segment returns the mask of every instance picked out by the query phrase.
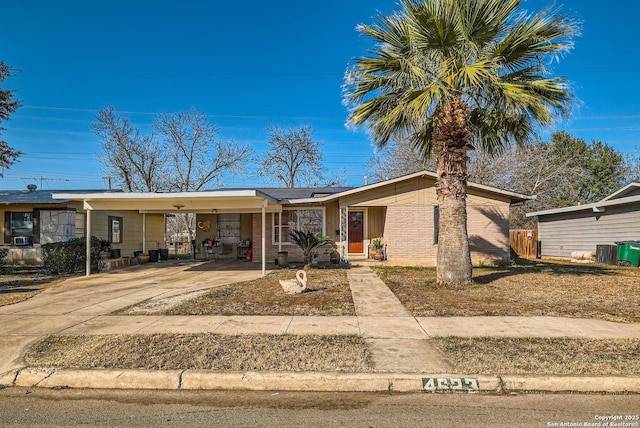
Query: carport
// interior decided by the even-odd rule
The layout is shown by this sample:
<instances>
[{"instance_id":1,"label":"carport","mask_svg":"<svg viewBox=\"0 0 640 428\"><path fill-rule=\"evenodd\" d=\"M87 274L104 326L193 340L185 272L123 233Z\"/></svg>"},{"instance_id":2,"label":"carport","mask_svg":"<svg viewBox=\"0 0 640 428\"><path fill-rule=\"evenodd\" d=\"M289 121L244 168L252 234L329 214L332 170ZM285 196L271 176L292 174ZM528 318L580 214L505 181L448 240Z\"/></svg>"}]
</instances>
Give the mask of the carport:
<instances>
[{"instance_id":1,"label":"carport","mask_svg":"<svg viewBox=\"0 0 640 428\"><path fill-rule=\"evenodd\" d=\"M236 213L261 214L261 237L262 247L261 258L263 275L266 275L266 213L282 212L282 207L277 200L258 190L220 190L218 191L184 192L174 193L127 193L119 192L97 193L56 193L51 196L55 199L61 199L81 201L86 212L86 236L91 237L91 212L99 210L122 210L137 211L143 215L143 229L145 224L145 214L150 213L161 214L180 213ZM90 275L90 245L86 245L86 276ZM143 250L145 246L145 235L143 231Z\"/></svg>"}]
</instances>

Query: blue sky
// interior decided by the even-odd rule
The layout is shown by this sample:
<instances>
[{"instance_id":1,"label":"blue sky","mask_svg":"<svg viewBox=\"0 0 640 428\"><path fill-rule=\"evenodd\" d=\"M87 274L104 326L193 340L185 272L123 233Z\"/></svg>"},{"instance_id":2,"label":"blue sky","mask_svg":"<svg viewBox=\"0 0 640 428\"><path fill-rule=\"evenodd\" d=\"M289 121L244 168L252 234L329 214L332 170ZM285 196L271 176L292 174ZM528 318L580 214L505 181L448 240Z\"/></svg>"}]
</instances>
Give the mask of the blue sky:
<instances>
[{"instance_id":1,"label":"blue sky","mask_svg":"<svg viewBox=\"0 0 640 428\"><path fill-rule=\"evenodd\" d=\"M315 139L324 143L327 175L343 175L346 185L362 185L374 148L366 134L345 128L347 112L342 104L341 87L345 70L353 58L363 55L371 44L355 32L357 23L370 23L378 11L386 13L397 8L395 0L258 1L230 2L196 0L168 1L32 1L4 0L2 7L0 60L20 71L3 83L3 88L16 90L16 97L25 104L4 125L3 139L26 154L0 180L0 189L22 189L32 182L45 189L89 189L106 188L103 170L97 159L101 147L91 128L96 112L108 104L143 130L148 130L154 113L172 113L196 108L220 128L219 138L253 146L259 154L267 148L267 126L292 127L311 126ZM634 0L619 0L610 4L588 0L557 1L564 11L582 22L582 36L576 39L574 50L553 67L554 74L570 78L579 101L570 120L555 127L586 140L602 140L631 156L640 156L640 58L637 37L640 3ZM229 178L227 187L263 185L259 178ZM546 1L530 0L524 2L525 8L534 12L551 3Z\"/></svg>"}]
</instances>

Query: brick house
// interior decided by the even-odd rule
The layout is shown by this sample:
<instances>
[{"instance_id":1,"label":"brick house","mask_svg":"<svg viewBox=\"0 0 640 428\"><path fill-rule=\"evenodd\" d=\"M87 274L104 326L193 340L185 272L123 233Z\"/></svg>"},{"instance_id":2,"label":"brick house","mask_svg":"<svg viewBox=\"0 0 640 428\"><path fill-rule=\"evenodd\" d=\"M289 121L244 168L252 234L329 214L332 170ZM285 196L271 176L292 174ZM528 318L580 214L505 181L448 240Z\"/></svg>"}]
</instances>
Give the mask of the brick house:
<instances>
[{"instance_id":1,"label":"brick house","mask_svg":"<svg viewBox=\"0 0 640 428\"><path fill-rule=\"evenodd\" d=\"M54 198L82 201L89 214L104 216L105 211L122 210L136 211L140 214L196 213L196 257L201 258L245 259L250 250L254 261L261 261L264 274L267 261L272 262L278 259L278 253L287 252L289 260L301 261L303 257L299 248L290 242L290 232L295 229L310 230L335 239L342 258L349 261L368 259L369 245L377 238L381 238L388 263L399 265L435 265L438 234L438 211L435 189L436 173L423 171L361 187L220 189L208 191L171 193L67 193L53 194ZM508 259L510 255L509 232L509 208L511 204L524 202L530 197L487 186L469 183L467 189L468 232L473 263L478 264ZM318 251L320 259L328 259L328 251ZM207 242L216 244L207 250Z\"/></svg>"},{"instance_id":2,"label":"brick house","mask_svg":"<svg viewBox=\"0 0 640 428\"><path fill-rule=\"evenodd\" d=\"M435 189L436 175L431 172L423 171L389 180L356 188L260 188L256 190L271 197L282 209L266 214L264 243L266 260L276 260L280 251L286 251L290 260L302 260L302 254L298 247L290 243L289 234L292 229L312 230L334 239L343 258L351 261L369 258L369 245L375 238L382 238L387 261L392 265L436 265L438 213ZM467 203L468 231L473 264L490 263L509 258L509 208L511 204L525 202L529 197L469 182ZM250 242L254 254L262 254L262 222L259 215L250 213L223 214L215 213L200 213L198 217L197 242L209 237L230 246L226 252L235 255L244 253L233 247L234 242ZM320 250L320 259L329 257L325 251ZM230 222L235 222L235 226L229 227Z\"/></svg>"}]
</instances>

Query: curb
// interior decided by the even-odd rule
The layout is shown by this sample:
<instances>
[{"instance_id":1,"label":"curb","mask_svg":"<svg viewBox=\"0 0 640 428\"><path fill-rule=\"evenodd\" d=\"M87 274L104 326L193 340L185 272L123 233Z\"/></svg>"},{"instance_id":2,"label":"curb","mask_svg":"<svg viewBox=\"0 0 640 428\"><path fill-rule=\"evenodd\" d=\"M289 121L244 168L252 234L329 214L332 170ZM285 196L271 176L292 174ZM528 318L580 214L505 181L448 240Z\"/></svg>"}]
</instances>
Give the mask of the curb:
<instances>
[{"instance_id":1,"label":"curb","mask_svg":"<svg viewBox=\"0 0 640 428\"><path fill-rule=\"evenodd\" d=\"M333 372L221 372L206 370L163 370L99 369L83 370L28 367L3 374L0 378L0 385L20 387L111 389L183 390L287 391L384 392L481 393L544 392L615 393L640 393L640 376L559 376L507 375L503 376L415 373L355 373Z\"/></svg>"}]
</instances>

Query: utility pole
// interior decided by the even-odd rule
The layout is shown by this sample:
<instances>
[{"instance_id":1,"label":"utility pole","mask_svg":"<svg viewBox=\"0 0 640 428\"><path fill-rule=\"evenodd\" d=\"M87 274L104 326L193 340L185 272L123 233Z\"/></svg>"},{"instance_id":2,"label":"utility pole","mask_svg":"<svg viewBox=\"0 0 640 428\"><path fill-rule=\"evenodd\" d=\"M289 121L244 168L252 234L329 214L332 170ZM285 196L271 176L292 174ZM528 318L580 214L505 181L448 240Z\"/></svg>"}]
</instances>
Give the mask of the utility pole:
<instances>
[{"instance_id":1,"label":"utility pole","mask_svg":"<svg viewBox=\"0 0 640 428\"><path fill-rule=\"evenodd\" d=\"M110 176L105 176L107 177L102 177L103 179L107 179L108 181L108 190L111 191L112 189L112 177Z\"/></svg>"}]
</instances>

